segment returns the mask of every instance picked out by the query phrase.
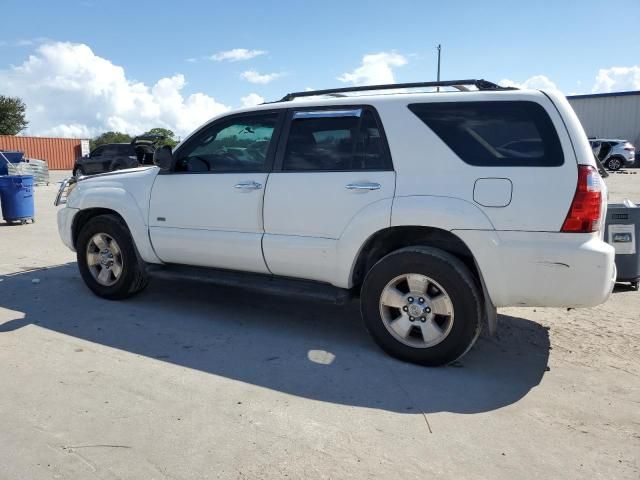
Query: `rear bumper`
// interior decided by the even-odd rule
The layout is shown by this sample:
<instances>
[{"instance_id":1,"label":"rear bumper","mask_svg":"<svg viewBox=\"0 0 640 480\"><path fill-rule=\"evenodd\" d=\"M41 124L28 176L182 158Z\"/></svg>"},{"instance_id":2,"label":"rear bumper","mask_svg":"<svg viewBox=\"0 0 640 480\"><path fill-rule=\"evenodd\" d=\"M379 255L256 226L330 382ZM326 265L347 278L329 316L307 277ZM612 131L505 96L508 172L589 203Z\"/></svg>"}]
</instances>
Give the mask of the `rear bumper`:
<instances>
[{"instance_id":1,"label":"rear bumper","mask_svg":"<svg viewBox=\"0 0 640 480\"><path fill-rule=\"evenodd\" d=\"M57 222L59 235L65 245L66 246L73 251L75 251L75 246L73 245L72 232L73 220L76 214L80 210L66 206L59 209L57 213Z\"/></svg>"},{"instance_id":2,"label":"rear bumper","mask_svg":"<svg viewBox=\"0 0 640 480\"><path fill-rule=\"evenodd\" d=\"M493 304L497 307L518 306L541 307L591 307L605 302L612 292L616 276L613 247L601 240L598 234L583 234L528 232L454 231L468 246L474 255L482 274Z\"/></svg>"}]
</instances>

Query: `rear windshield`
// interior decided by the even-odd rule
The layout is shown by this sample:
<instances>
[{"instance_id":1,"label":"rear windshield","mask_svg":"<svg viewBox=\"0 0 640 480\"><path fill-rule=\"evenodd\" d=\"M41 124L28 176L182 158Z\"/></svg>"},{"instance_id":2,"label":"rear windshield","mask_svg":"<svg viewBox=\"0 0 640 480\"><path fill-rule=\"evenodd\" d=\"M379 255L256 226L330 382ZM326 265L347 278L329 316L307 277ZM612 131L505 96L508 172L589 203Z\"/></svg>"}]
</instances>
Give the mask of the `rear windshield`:
<instances>
[{"instance_id":1,"label":"rear windshield","mask_svg":"<svg viewBox=\"0 0 640 480\"><path fill-rule=\"evenodd\" d=\"M456 102L411 104L408 108L430 128L466 163L478 166L557 166L562 165L564 161L562 148L554 126L544 108L535 102L519 101L483 101L481 102Z\"/></svg>"}]
</instances>

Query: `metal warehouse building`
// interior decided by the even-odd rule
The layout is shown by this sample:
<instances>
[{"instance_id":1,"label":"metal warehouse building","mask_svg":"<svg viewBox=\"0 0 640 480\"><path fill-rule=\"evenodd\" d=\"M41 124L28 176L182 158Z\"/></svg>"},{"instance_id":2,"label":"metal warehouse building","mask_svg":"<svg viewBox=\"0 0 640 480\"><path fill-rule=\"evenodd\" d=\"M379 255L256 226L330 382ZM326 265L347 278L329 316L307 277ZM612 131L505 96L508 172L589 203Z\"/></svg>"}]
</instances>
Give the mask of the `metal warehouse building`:
<instances>
[{"instance_id":1,"label":"metal warehouse building","mask_svg":"<svg viewBox=\"0 0 640 480\"><path fill-rule=\"evenodd\" d=\"M634 144L636 148L640 147L640 91L623 92L569 96L567 98L578 116L586 132L589 137L626 139Z\"/></svg>"}]
</instances>

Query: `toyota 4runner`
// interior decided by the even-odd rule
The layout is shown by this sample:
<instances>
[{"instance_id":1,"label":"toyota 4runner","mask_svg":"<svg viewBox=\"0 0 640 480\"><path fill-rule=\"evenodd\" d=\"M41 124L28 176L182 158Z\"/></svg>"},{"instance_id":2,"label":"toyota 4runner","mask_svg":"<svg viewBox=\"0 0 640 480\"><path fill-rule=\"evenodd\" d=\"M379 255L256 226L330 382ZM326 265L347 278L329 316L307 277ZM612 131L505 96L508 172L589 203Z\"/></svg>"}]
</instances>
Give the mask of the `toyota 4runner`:
<instances>
[{"instance_id":1,"label":"toyota 4runner","mask_svg":"<svg viewBox=\"0 0 640 480\"><path fill-rule=\"evenodd\" d=\"M303 294L316 294L342 301L350 297L359 298L364 322L375 341L392 356L425 365L441 365L456 360L472 347L484 323L492 333L496 329L497 306L587 307L597 305L609 298L615 279L614 250L601 239L607 195L586 136L567 100L556 93L500 87L482 79L349 88L289 94L280 101L225 114L204 124L175 148L163 147L155 152L155 165L65 181L57 197L59 231L65 245L76 251L79 270L88 287L101 298L123 299L144 289L153 273L179 278L196 278Z\"/></svg>"}]
</instances>

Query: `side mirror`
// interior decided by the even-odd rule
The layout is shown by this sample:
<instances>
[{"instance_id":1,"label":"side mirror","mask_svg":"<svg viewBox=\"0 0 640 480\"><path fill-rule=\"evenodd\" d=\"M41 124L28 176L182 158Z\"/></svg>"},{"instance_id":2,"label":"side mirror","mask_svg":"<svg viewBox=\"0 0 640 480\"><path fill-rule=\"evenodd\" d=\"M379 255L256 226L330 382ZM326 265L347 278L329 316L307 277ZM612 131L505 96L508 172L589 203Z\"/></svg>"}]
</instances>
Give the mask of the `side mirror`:
<instances>
[{"instance_id":1,"label":"side mirror","mask_svg":"<svg viewBox=\"0 0 640 480\"><path fill-rule=\"evenodd\" d=\"M157 166L162 170L171 170L173 167L174 160L172 152L171 147L166 145L155 150L153 156L153 163Z\"/></svg>"}]
</instances>

